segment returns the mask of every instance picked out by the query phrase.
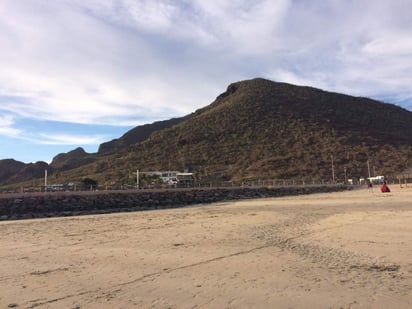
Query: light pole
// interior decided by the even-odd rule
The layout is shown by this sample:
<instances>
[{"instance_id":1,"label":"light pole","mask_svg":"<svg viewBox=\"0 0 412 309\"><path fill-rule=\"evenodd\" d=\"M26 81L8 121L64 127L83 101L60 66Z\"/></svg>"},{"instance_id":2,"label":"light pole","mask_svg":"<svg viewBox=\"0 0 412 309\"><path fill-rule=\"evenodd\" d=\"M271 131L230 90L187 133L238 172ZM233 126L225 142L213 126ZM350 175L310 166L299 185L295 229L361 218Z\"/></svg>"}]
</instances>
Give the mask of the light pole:
<instances>
[{"instance_id":1,"label":"light pole","mask_svg":"<svg viewBox=\"0 0 412 309\"><path fill-rule=\"evenodd\" d=\"M136 173L136 188L139 189L139 171L137 168Z\"/></svg>"},{"instance_id":2,"label":"light pole","mask_svg":"<svg viewBox=\"0 0 412 309\"><path fill-rule=\"evenodd\" d=\"M344 170L344 184L348 183L347 182L347 169L345 165Z\"/></svg>"},{"instance_id":3,"label":"light pole","mask_svg":"<svg viewBox=\"0 0 412 309\"><path fill-rule=\"evenodd\" d=\"M371 177L370 164L368 159L367 162L368 171L369 179Z\"/></svg>"},{"instance_id":4,"label":"light pole","mask_svg":"<svg viewBox=\"0 0 412 309\"><path fill-rule=\"evenodd\" d=\"M44 184L45 188L44 190L46 193L47 189L47 169L45 169Z\"/></svg>"}]
</instances>

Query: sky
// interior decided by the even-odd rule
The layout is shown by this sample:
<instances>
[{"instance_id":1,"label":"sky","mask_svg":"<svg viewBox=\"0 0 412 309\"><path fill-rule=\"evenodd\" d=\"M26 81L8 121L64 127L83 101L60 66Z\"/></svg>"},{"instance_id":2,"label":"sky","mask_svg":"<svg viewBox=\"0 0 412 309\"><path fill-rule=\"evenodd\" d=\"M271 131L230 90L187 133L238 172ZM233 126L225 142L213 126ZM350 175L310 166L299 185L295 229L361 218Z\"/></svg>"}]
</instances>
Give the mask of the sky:
<instances>
[{"instance_id":1,"label":"sky","mask_svg":"<svg viewBox=\"0 0 412 309\"><path fill-rule=\"evenodd\" d=\"M181 0L0 0L0 159L13 158L22 162L49 161L58 153L67 152L80 146L89 152L96 152L100 143L117 138L135 126L185 115L209 104L233 82L259 77L358 96L368 97L398 105L412 112L412 1L406 0Z\"/></svg>"}]
</instances>

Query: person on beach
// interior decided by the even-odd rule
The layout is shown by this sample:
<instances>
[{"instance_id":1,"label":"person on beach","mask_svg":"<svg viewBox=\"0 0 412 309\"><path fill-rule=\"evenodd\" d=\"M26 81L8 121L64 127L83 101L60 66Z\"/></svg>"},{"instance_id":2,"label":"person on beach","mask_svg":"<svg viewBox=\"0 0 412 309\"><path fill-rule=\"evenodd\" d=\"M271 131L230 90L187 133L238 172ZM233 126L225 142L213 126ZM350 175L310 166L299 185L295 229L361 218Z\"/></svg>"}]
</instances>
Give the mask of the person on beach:
<instances>
[{"instance_id":1,"label":"person on beach","mask_svg":"<svg viewBox=\"0 0 412 309\"><path fill-rule=\"evenodd\" d=\"M381 186L380 189L382 193L390 192L390 190L385 181L384 181Z\"/></svg>"},{"instance_id":2,"label":"person on beach","mask_svg":"<svg viewBox=\"0 0 412 309\"><path fill-rule=\"evenodd\" d=\"M367 180L367 186L369 191L371 191L373 187L372 182L369 180Z\"/></svg>"}]
</instances>

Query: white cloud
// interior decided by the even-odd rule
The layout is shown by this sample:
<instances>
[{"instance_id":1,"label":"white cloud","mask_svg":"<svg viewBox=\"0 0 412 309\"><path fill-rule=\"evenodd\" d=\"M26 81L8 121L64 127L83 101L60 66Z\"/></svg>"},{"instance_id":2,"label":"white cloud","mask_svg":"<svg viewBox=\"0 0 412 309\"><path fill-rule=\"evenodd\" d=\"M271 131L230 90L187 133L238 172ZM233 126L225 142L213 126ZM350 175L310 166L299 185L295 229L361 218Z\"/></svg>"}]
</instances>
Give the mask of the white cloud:
<instances>
[{"instance_id":1,"label":"white cloud","mask_svg":"<svg viewBox=\"0 0 412 309\"><path fill-rule=\"evenodd\" d=\"M145 0L140 1L128 0L102 0L80 1L66 1L69 3L76 3L78 7L81 7L99 19L105 19L122 26L133 28L138 28L157 32L166 30L172 27L172 21L179 9L175 2L171 1Z\"/></svg>"},{"instance_id":2,"label":"white cloud","mask_svg":"<svg viewBox=\"0 0 412 309\"><path fill-rule=\"evenodd\" d=\"M32 141L37 144L50 145L94 145L102 143L107 140L107 136L97 135L91 136L63 134L45 133L41 133Z\"/></svg>"},{"instance_id":3,"label":"white cloud","mask_svg":"<svg viewBox=\"0 0 412 309\"><path fill-rule=\"evenodd\" d=\"M205 100L203 96L212 88L214 83L203 83L202 72L195 69L189 60L186 64L184 55L178 55L182 61L178 62L150 40L143 40L144 34L126 31L121 27L114 27L102 20L96 19L80 10L65 6L50 5L45 11L32 4L28 20L20 11L8 15L3 22L7 29L6 35L1 38L1 45L8 46L15 40L19 43L12 49L4 49L0 54L5 61L0 76L0 95L8 97L0 109L13 111L21 116L63 121L84 123L137 124L139 118L152 119L167 118L191 112L193 108L207 104L209 97ZM196 74L202 83L196 84ZM192 85L188 85L187 80L193 80ZM10 4L10 9L18 10ZM35 25L35 30L31 27L31 23ZM23 96L24 100L17 100ZM152 8L150 12L157 11Z\"/></svg>"},{"instance_id":4,"label":"white cloud","mask_svg":"<svg viewBox=\"0 0 412 309\"><path fill-rule=\"evenodd\" d=\"M287 16L287 11L291 4L291 0L280 0L275 3L269 0L261 1L203 1L199 0L194 2L193 6L198 13L196 26L200 27L209 33L209 37L215 37L213 49L226 52L229 51L235 55L250 55L255 56L267 54L271 52L284 49L279 39L284 21Z\"/></svg>"},{"instance_id":5,"label":"white cloud","mask_svg":"<svg viewBox=\"0 0 412 309\"><path fill-rule=\"evenodd\" d=\"M322 89L327 88L327 81L326 83L327 78L324 74L320 73L313 73L308 76L306 76L300 72L300 74L284 69L277 69L266 73L266 77L267 76L271 79L280 81L296 85L304 86L308 85Z\"/></svg>"},{"instance_id":6,"label":"white cloud","mask_svg":"<svg viewBox=\"0 0 412 309\"><path fill-rule=\"evenodd\" d=\"M230 82L260 76L286 82L308 85L351 94L390 98L403 103L412 97L411 65L409 60L412 53L412 28L408 14L412 5L403 1L376 0L371 6L370 1L321 1L315 2L284 0L236 1L185 1L79 0L52 2L43 0L24 2L4 0L0 3L0 110L21 117L93 124L132 125L186 114L211 102ZM18 134L13 127L2 125L3 132Z\"/></svg>"},{"instance_id":7,"label":"white cloud","mask_svg":"<svg viewBox=\"0 0 412 309\"><path fill-rule=\"evenodd\" d=\"M396 37L392 33L390 37L381 37L369 42L362 47L362 52L369 56L374 57L384 57L388 56L391 57L395 56L399 57L410 56L412 53L412 37L409 35L396 35Z\"/></svg>"},{"instance_id":8,"label":"white cloud","mask_svg":"<svg viewBox=\"0 0 412 309\"><path fill-rule=\"evenodd\" d=\"M14 117L13 117L10 115L0 115L0 135L2 135L8 137L18 137L21 132L20 130L14 127Z\"/></svg>"}]
</instances>

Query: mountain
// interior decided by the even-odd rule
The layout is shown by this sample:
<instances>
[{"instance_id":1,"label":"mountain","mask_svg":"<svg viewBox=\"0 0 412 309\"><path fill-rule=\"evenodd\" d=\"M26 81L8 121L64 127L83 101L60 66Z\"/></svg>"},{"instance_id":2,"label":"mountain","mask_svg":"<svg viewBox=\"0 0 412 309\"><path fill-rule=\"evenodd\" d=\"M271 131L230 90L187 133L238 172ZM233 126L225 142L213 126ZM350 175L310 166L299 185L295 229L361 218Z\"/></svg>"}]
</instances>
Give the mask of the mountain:
<instances>
[{"instance_id":1,"label":"mountain","mask_svg":"<svg viewBox=\"0 0 412 309\"><path fill-rule=\"evenodd\" d=\"M141 142L148 138L150 134L156 131L164 129L170 127L179 123L183 121L190 116L185 116L187 117L174 118L167 120L154 122L154 123L138 126L125 133L122 137L113 140L100 145L98 150L98 154L102 155L111 154L115 153L133 144Z\"/></svg>"},{"instance_id":2,"label":"mountain","mask_svg":"<svg viewBox=\"0 0 412 309\"><path fill-rule=\"evenodd\" d=\"M79 147L67 153L61 153L54 157L50 165L50 169L61 171L72 169L89 164L96 161L103 156L105 156L116 153L125 149L131 145L141 142L148 138L149 135L155 131L164 129L172 126L188 118L189 116L177 118L173 118L169 120L159 121L149 124L138 126L128 131L124 135L117 139L112 140L108 142L100 144L97 153L86 153L83 148Z\"/></svg>"},{"instance_id":3,"label":"mountain","mask_svg":"<svg viewBox=\"0 0 412 309\"><path fill-rule=\"evenodd\" d=\"M16 161L12 159L7 159L5 160L0 160L0 184L9 183L18 183L24 181L30 181L44 176L45 171L48 167L48 163L39 161L40 162L26 164L22 162Z\"/></svg>"},{"instance_id":4,"label":"mountain","mask_svg":"<svg viewBox=\"0 0 412 309\"><path fill-rule=\"evenodd\" d=\"M41 177L46 169L51 173L57 173L81 167L94 162L103 157L120 151L132 145L145 140L149 135L155 131L164 129L172 126L190 117L190 114L188 116L161 121L157 121L149 124L138 126L127 132L121 137L105 143L101 144L97 153L86 153L83 148L79 147L66 153L60 153L54 157L50 165L45 162L41 162L25 164L25 163L11 159L0 160L0 185L9 184L15 182L31 180L35 177Z\"/></svg>"},{"instance_id":5,"label":"mountain","mask_svg":"<svg viewBox=\"0 0 412 309\"><path fill-rule=\"evenodd\" d=\"M119 140L115 140L101 147L95 161L60 173L59 178L76 182L84 176L99 180L99 184L134 183L133 171L166 170L188 170L194 172L197 179L205 182L214 180L235 181L270 179L330 180L332 176L331 167L333 159L336 180L341 180L345 178L367 176L369 172L389 176L412 166L412 113L400 107L361 97L357 97L257 78L231 84L213 103L185 117L163 122L158 126L152 126L149 133L143 134L143 127L132 129Z\"/></svg>"},{"instance_id":6,"label":"mountain","mask_svg":"<svg viewBox=\"0 0 412 309\"><path fill-rule=\"evenodd\" d=\"M131 145L138 143L146 139L153 131L164 129L172 126L190 117L190 114L188 116L161 121L156 122L135 127L119 138L100 145L97 153L86 153L83 148L79 147L67 153L60 153L54 157L50 165L44 162L34 164L41 169L35 172L33 170L33 164L27 164L11 159L0 160L0 185L8 184L14 182L22 181L33 178L35 174L37 178L44 174L44 169L48 169L49 173L56 173L81 167L94 162L101 158L125 149Z\"/></svg>"},{"instance_id":7,"label":"mountain","mask_svg":"<svg viewBox=\"0 0 412 309\"><path fill-rule=\"evenodd\" d=\"M0 180L10 179L25 167L26 165L22 162L11 159L3 159L5 160L0 160Z\"/></svg>"},{"instance_id":8,"label":"mountain","mask_svg":"<svg viewBox=\"0 0 412 309\"><path fill-rule=\"evenodd\" d=\"M96 156L92 154L86 153L83 148L79 147L67 153L61 153L54 157L50 165L51 170L55 170L62 171L71 169L91 163L97 160Z\"/></svg>"},{"instance_id":9,"label":"mountain","mask_svg":"<svg viewBox=\"0 0 412 309\"><path fill-rule=\"evenodd\" d=\"M389 174L411 164L412 124L412 113L399 107L369 99L328 92L309 87L302 87L260 79L254 79L232 84L210 105L197 111L188 119L170 128L155 132L145 141L133 146L112 163L126 170L134 167L129 162L139 166L144 170L176 168L193 170L201 177L219 177L225 180L237 180L249 178L305 178L329 179L331 175L331 165L332 155L337 169L338 177L343 178L344 167L350 176L367 176L366 163L369 160L379 174Z\"/></svg>"},{"instance_id":10,"label":"mountain","mask_svg":"<svg viewBox=\"0 0 412 309\"><path fill-rule=\"evenodd\" d=\"M169 120L160 121L135 127L127 132L119 138L100 144L97 153L90 154L85 152L83 148L79 147L67 153L61 153L54 157L50 166L54 170L67 170L82 166L94 162L101 157L116 153L125 149L131 145L141 142L148 138L149 135L155 131L164 129L172 126L188 118L190 115L189 116L177 118L173 118Z\"/></svg>"}]
</instances>

